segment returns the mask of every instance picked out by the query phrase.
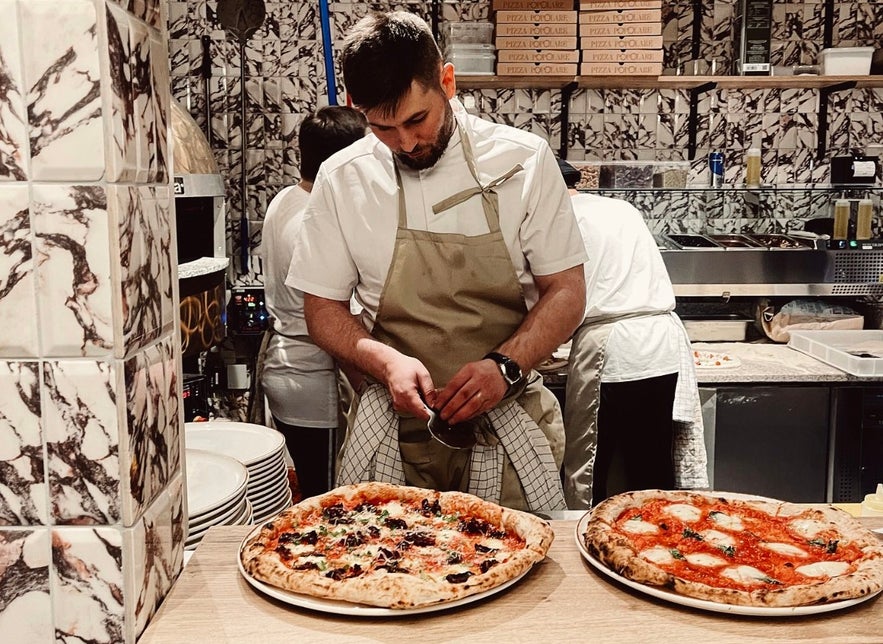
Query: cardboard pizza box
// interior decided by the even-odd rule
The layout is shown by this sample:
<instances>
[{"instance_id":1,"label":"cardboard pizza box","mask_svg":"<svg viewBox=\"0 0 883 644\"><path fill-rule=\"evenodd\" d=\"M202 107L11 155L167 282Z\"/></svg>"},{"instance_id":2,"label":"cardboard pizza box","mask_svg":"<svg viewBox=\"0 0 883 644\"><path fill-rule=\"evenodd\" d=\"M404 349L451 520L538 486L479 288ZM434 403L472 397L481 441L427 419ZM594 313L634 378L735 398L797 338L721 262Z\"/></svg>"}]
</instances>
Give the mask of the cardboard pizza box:
<instances>
[{"instance_id":1,"label":"cardboard pizza box","mask_svg":"<svg viewBox=\"0 0 883 644\"><path fill-rule=\"evenodd\" d=\"M611 63L615 62L646 63L663 63L663 51L660 49L594 49L590 50L583 50L582 55L582 63Z\"/></svg>"},{"instance_id":2,"label":"cardboard pizza box","mask_svg":"<svg viewBox=\"0 0 883 644\"><path fill-rule=\"evenodd\" d=\"M508 10L574 10L574 0L492 0L491 8L493 11Z\"/></svg>"},{"instance_id":3,"label":"cardboard pizza box","mask_svg":"<svg viewBox=\"0 0 883 644\"><path fill-rule=\"evenodd\" d=\"M592 75L615 76L628 75L657 76L661 76L663 66L661 62L657 63L612 63L582 62L579 74L588 76Z\"/></svg>"},{"instance_id":4,"label":"cardboard pizza box","mask_svg":"<svg viewBox=\"0 0 883 644\"><path fill-rule=\"evenodd\" d=\"M575 23L547 24L523 23L503 23L496 26L496 36L501 37L542 36L546 37L567 36L577 36L579 26Z\"/></svg>"},{"instance_id":5,"label":"cardboard pizza box","mask_svg":"<svg viewBox=\"0 0 883 644\"><path fill-rule=\"evenodd\" d=\"M580 41L580 47L584 50L592 50L596 49L600 50L643 49L661 49L663 46L663 37L661 36L617 36L595 37L583 37Z\"/></svg>"},{"instance_id":6,"label":"cardboard pizza box","mask_svg":"<svg viewBox=\"0 0 883 644\"><path fill-rule=\"evenodd\" d=\"M495 15L497 24L508 23L558 24L565 23L576 23L578 12L574 10L570 11L498 11Z\"/></svg>"},{"instance_id":7,"label":"cardboard pizza box","mask_svg":"<svg viewBox=\"0 0 883 644\"><path fill-rule=\"evenodd\" d=\"M560 49L577 49L577 37L574 36L570 37L500 37L496 38L495 43L496 49Z\"/></svg>"},{"instance_id":8,"label":"cardboard pizza box","mask_svg":"<svg viewBox=\"0 0 883 644\"><path fill-rule=\"evenodd\" d=\"M518 49L516 50L497 50L497 59L498 63L533 63L537 62L556 63L580 63L580 52L577 50L534 50Z\"/></svg>"},{"instance_id":9,"label":"cardboard pizza box","mask_svg":"<svg viewBox=\"0 0 883 644\"><path fill-rule=\"evenodd\" d=\"M515 75L552 76L565 75L569 76L576 75L578 66L576 63L547 63L543 62L529 63L497 63L497 75Z\"/></svg>"},{"instance_id":10,"label":"cardboard pizza box","mask_svg":"<svg viewBox=\"0 0 883 644\"><path fill-rule=\"evenodd\" d=\"M586 11L615 10L626 9L662 9L662 0L580 0L579 5L579 11Z\"/></svg>"},{"instance_id":11,"label":"cardboard pizza box","mask_svg":"<svg viewBox=\"0 0 883 644\"><path fill-rule=\"evenodd\" d=\"M657 22L661 24L662 16L661 9L644 9L640 10L593 11L583 12L579 12L579 20L580 24L615 24L636 23Z\"/></svg>"},{"instance_id":12,"label":"cardboard pizza box","mask_svg":"<svg viewBox=\"0 0 883 644\"><path fill-rule=\"evenodd\" d=\"M579 28L580 36L584 38L589 37L628 36L656 36L662 34L662 26L661 21L652 23L606 24L590 24L580 23Z\"/></svg>"}]
</instances>

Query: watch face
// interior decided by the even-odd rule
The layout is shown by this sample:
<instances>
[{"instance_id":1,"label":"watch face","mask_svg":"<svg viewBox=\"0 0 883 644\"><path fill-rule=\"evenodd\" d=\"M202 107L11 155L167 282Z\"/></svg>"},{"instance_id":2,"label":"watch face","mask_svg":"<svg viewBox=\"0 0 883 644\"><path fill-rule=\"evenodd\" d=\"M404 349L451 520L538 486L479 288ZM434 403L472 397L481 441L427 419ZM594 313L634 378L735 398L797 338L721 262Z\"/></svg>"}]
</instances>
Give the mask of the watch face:
<instances>
[{"instance_id":1,"label":"watch face","mask_svg":"<svg viewBox=\"0 0 883 644\"><path fill-rule=\"evenodd\" d=\"M506 360L502 365L506 379L511 383L518 381L523 376L519 367L513 360Z\"/></svg>"}]
</instances>

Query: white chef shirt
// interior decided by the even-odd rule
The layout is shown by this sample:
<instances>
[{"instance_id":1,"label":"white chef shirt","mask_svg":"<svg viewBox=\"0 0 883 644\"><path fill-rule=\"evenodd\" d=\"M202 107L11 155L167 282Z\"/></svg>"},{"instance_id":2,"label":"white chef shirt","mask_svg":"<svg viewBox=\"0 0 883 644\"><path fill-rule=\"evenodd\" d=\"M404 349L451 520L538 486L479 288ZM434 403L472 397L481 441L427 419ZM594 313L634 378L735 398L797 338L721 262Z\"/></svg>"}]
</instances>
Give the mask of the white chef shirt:
<instances>
[{"instance_id":1,"label":"white chef shirt","mask_svg":"<svg viewBox=\"0 0 883 644\"><path fill-rule=\"evenodd\" d=\"M261 375L261 380L273 416L288 424L304 427L331 428L338 426L338 398L335 366L331 356L314 344L308 334L303 308L303 293L284 284L291 262L292 248L302 226L303 212L310 194L299 186L290 186L279 192L271 202L265 216L260 253L263 259L265 275L265 304L273 319L273 328L276 333L270 338Z\"/></svg>"},{"instance_id":2,"label":"white chef shirt","mask_svg":"<svg viewBox=\"0 0 883 644\"><path fill-rule=\"evenodd\" d=\"M642 312L648 315L620 320L613 325L605 349L606 356L601 378L602 382L619 382L650 378L677 372L679 368L678 352L682 337L678 321L671 315L658 315L674 311L676 298L659 250L639 211L626 201L585 194L572 196L574 210L589 258L584 267L587 291L586 323Z\"/></svg>"},{"instance_id":3,"label":"white chef shirt","mask_svg":"<svg viewBox=\"0 0 883 644\"><path fill-rule=\"evenodd\" d=\"M372 329L395 246L398 215L398 194L391 151L371 133L321 164L305 213L303 233L296 241L287 284L324 298L346 301L355 288L355 299L364 307L363 322ZM480 182L485 185L520 163L524 169L497 188L501 229L529 308L539 297L531 274L548 275L579 265L585 260L585 251L579 236L570 201L557 164L547 143L537 135L470 116L455 99L451 101L455 116L469 134ZM447 149L435 166L422 171L401 168L409 228L474 236L489 232L479 195L436 215L431 206L465 189L476 185L465 163L459 131L455 130Z\"/></svg>"}]
</instances>

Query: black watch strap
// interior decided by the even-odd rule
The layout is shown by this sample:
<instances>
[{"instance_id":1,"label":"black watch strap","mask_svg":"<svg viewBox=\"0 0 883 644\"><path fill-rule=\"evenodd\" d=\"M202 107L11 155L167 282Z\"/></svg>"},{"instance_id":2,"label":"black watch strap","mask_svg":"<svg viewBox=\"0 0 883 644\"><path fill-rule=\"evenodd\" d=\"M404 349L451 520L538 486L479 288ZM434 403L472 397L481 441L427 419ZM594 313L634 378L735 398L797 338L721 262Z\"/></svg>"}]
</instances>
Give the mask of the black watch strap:
<instances>
[{"instance_id":1,"label":"black watch strap","mask_svg":"<svg viewBox=\"0 0 883 644\"><path fill-rule=\"evenodd\" d=\"M507 396L511 393L514 388L518 386L524 377L523 371L517 363L509 357L497 352L491 352L484 356L484 359L491 359L499 365L501 373L508 386L507 392Z\"/></svg>"}]
</instances>

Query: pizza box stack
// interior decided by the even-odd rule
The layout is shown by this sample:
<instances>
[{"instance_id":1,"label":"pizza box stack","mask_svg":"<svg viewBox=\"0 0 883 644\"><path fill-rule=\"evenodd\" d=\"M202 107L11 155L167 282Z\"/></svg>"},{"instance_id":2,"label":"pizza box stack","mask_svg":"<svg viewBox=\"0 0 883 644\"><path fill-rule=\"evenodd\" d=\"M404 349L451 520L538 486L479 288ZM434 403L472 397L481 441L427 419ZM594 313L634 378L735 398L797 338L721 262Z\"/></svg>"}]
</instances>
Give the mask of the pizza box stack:
<instances>
[{"instance_id":1,"label":"pizza box stack","mask_svg":"<svg viewBox=\"0 0 883 644\"><path fill-rule=\"evenodd\" d=\"M658 76L662 74L663 60L662 11L662 0L579 0L579 30L581 53L580 75L627 76Z\"/></svg>"},{"instance_id":2,"label":"pizza box stack","mask_svg":"<svg viewBox=\"0 0 883 644\"><path fill-rule=\"evenodd\" d=\"M574 0L492 0L496 29L497 75L548 76L575 76L578 71L579 59L577 13Z\"/></svg>"}]
</instances>

